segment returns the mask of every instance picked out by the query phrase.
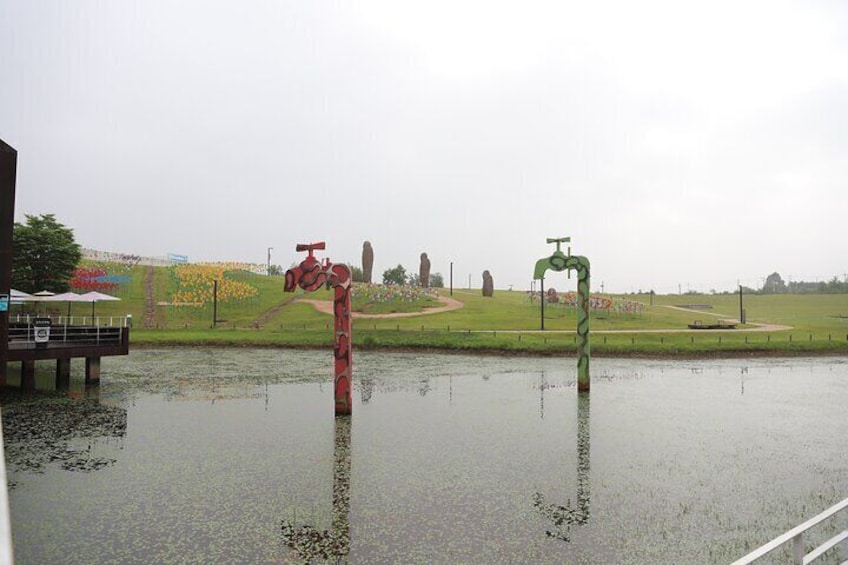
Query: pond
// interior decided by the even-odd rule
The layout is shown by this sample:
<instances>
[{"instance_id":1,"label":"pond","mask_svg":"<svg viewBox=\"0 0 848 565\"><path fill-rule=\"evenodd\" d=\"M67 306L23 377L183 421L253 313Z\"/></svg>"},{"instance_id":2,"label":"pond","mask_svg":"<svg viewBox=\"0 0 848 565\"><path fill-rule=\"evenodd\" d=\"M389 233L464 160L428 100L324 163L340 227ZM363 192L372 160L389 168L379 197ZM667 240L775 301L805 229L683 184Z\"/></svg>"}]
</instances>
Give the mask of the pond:
<instances>
[{"instance_id":1,"label":"pond","mask_svg":"<svg viewBox=\"0 0 848 565\"><path fill-rule=\"evenodd\" d=\"M596 359L593 363L591 396L577 395L574 359L356 353L353 417L333 418L331 353L310 351L188 348L134 351L128 357L104 359L102 385L85 389L81 366L74 365L70 390L50 391L51 366L40 367L38 392L4 391L2 405L13 536L17 563L297 563L322 561L364 563L727 563L848 496L848 358L665 361ZM828 538L833 526L824 526L815 535Z\"/></svg>"}]
</instances>

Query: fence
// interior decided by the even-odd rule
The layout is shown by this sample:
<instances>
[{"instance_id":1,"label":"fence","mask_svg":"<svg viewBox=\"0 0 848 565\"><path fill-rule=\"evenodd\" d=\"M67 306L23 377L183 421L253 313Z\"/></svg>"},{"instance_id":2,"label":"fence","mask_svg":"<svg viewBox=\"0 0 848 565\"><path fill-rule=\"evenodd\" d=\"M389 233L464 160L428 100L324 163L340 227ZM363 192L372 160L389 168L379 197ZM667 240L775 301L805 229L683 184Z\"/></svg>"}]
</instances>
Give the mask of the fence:
<instances>
[{"instance_id":1,"label":"fence","mask_svg":"<svg viewBox=\"0 0 848 565\"><path fill-rule=\"evenodd\" d=\"M131 318L119 317L75 317L66 317L59 316L51 318L49 342L55 344L59 343L67 345L116 345L122 343L123 327L129 327ZM36 325L33 323L37 317L19 316L11 319L9 323L8 338L10 348L27 348L42 340L36 340Z\"/></svg>"},{"instance_id":2,"label":"fence","mask_svg":"<svg viewBox=\"0 0 848 565\"><path fill-rule=\"evenodd\" d=\"M47 316L43 315L14 315L9 318L10 329L13 324L32 324L36 318L49 318L51 321L51 326L86 326L109 327L131 327L133 318L131 315L123 316L73 316L51 315Z\"/></svg>"}]
</instances>

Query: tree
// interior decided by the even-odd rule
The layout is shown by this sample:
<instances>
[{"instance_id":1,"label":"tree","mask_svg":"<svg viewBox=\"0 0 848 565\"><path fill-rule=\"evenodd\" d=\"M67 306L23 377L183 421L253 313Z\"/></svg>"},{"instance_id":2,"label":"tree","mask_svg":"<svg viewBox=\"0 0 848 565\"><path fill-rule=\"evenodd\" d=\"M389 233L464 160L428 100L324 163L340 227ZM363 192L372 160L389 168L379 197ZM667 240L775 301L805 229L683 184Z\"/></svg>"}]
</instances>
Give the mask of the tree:
<instances>
[{"instance_id":1,"label":"tree","mask_svg":"<svg viewBox=\"0 0 848 565\"><path fill-rule=\"evenodd\" d=\"M397 266L391 269L387 269L383 274L383 284L387 284L404 285L406 281L406 269L402 265L398 264Z\"/></svg>"},{"instance_id":2,"label":"tree","mask_svg":"<svg viewBox=\"0 0 848 565\"><path fill-rule=\"evenodd\" d=\"M786 285L779 273L775 272L766 277L763 289L763 293L786 293Z\"/></svg>"},{"instance_id":3,"label":"tree","mask_svg":"<svg viewBox=\"0 0 848 565\"><path fill-rule=\"evenodd\" d=\"M429 276L429 288L444 288L444 282L443 277L441 273L431 273Z\"/></svg>"},{"instance_id":4,"label":"tree","mask_svg":"<svg viewBox=\"0 0 848 565\"><path fill-rule=\"evenodd\" d=\"M270 265L268 269L268 275L273 276L279 276L284 275L284 271L280 265Z\"/></svg>"},{"instance_id":5,"label":"tree","mask_svg":"<svg viewBox=\"0 0 848 565\"><path fill-rule=\"evenodd\" d=\"M26 224L15 223L13 231L13 255L11 283L14 288L30 293L46 290L57 293L69 291L69 282L82 257L80 245L76 243L73 231L58 222L53 214L44 214L40 216L26 215Z\"/></svg>"},{"instance_id":6,"label":"tree","mask_svg":"<svg viewBox=\"0 0 848 565\"><path fill-rule=\"evenodd\" d=\"M360 267L352 265L348 265L351 271L351 278L353 282L364 283L365 281L364 273Z\"/></svg>"}]
</instances>

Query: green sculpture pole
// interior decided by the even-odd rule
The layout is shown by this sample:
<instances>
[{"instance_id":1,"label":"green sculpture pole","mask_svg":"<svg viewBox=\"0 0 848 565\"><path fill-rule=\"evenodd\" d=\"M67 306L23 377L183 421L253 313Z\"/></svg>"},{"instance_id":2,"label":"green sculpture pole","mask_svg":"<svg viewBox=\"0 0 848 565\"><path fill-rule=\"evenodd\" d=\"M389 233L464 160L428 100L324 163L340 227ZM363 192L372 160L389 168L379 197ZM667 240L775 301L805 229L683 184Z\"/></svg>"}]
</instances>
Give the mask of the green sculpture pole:
<instances>
[{"instance_id":1,"label":"green sculpture pole","mask_svg":"<svg viewBox=\"0 0 848 565\"><path fill-rule=\"evenodd\" d=\"M556 251L550 256L537 261L534 272L534 279L539 280L543 279L547 270L552 270L558 272L571 269L577 270L578 276L578 320L577 324L578 344L578 391L587 393L590 389L589 362L590 358L589 333L590 262L586 257L570 255L570 247L567 255L561 251L561 243L570 242L570 237L563 238L548 238L547 243L556 243ZM545 297L541 296L543 302Z\"/></svg>"}]
</instances>

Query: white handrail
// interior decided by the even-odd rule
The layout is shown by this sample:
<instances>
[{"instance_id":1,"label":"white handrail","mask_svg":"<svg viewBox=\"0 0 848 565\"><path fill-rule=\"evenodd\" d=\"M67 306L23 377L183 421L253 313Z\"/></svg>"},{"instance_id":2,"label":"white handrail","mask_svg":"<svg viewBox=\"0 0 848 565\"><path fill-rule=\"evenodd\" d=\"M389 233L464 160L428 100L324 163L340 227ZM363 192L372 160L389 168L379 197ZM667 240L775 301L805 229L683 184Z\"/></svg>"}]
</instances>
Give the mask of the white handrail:
<instances>
[{"instance_id":1,"label":"white handrail","mask_svg":"<svg viewBox=\"0 0 848 565\"><path fill-rule=\"evenodd\" d=\"M75 316L55 315L51 316L33 315L24 315L18 314L13 317L11 315L8 322L27 323L31 323L36 318L50 317L54 322L54 325L61 326L61 325L106 326L111 327L117 325L121 327L131 327L133 318L131 314L123 316Z\"/></svg>"},{"instance_id":2,"label":"white handrail","mask_svg":"<svg viewBox=\"0 0 848 565\"><path fill-rule=\"evenodd\" d=\"M848 497L840 502L753 551L732 563L731 565L747 565L764 556L787 543L792 542L792 562L796 565L806 565L819 557L824 553L848 538L848 530L842 532L817 547L807 554L804 553L803 535L806 531L848 507Z\"/></svg>"},{"instance_id":3,"label":"white handrail","mask_svg":"<svg viewBox=\"0 0 848 565\"><path fill-rule=\"evenodd\" d=\"M10 565L14 562L13 555L13 547L11 531L11 523L8 503L7 478L5 466L5 458L3 449L2 430L2 424L0 424L0 565Z\"/></svg>"}]
</instances>

